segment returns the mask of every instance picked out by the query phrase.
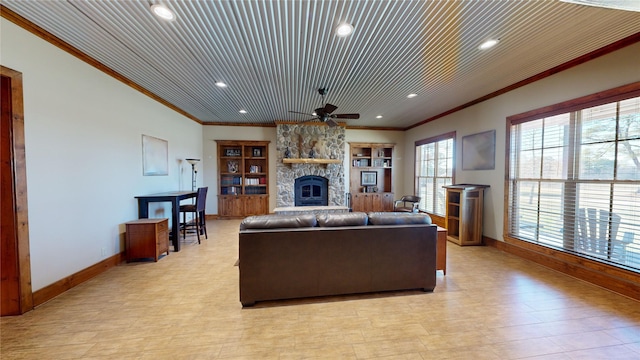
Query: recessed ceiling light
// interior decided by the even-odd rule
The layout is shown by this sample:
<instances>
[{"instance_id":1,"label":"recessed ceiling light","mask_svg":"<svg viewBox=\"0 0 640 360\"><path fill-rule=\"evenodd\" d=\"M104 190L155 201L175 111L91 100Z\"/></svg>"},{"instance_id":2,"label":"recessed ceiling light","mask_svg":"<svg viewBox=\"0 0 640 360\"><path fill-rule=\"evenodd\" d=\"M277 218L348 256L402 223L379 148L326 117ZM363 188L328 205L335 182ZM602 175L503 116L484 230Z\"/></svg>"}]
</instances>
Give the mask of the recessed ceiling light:
<instances>
[{"instance_id":1,"label":"recessed ceiling light","mask_svg":"<svg viewBox=\"0 0 640 360\"><path fill-rule=\"evenodd\" d=\"M383 117L382 115L378 115L378 116L375 117L379 119Z\"/></svg>"},{"instance_id":2,"label":"recessed ceiling light","mask_svg":"<svg viewBox=\"0 0 640 360\"><path fill-rule=\"evenodd\" d=\"M151 6L151 9L154 14L158 17L164 20L171 21L175 20L176 16L174 12L164 5L162 4L156 4Z\"/></svg>"},{"instance_id":3,"label":"recessed ceiling light","mask_svg":"<svg viewBox=\"0 0 640 360\"><path fill-rule=\"evenodd\" d=\"M222 88L227 87L227 84L223 82L219 81L218 81L214 84L217 86Z\"/></svg>"},{"instance_id":4,"label":"recessed ceiling light","mask_svg":"<svg viewBox=\"0 0 640 360\"><path fill-rule=\"evenodd\" d=\"M244 114L248 113L247 112L247 111L243 109L238 111L241 113Z\"/></svg>"},{"instance_id":5,"label":"recessed ceiling light","mask_svg":"<svg viewBox=\"0 0 640 360\"><path fill-rule=\"evenodd\" d=\"M500 40L498 39L491 39L482 43L478 48L478 49L483 50L489 49L499 43Z\"/></svg>"},{"instance_id":6,"label":"recessed ceiling light","mask_svg":"<svg viewBox=\"0 0 640 360\"><path fill-rule=\"evenodd\" d=\"M417 96L417 95L416 93L412 93L408 95L407 94L407 98L412 98Z\"/></svg>"},{"instance_id":7,"label":"recessed ceiling light","mask_svg":"<svg viewBox=\"0 0 640 360\"><path fill-rule=\"evenodd\" d=\"M350 35L353 31L353 27L351 24L347 23L343 23L336 28L335 32L336 36L341 37L345 37Z\"/></svg>"}]
</instances>

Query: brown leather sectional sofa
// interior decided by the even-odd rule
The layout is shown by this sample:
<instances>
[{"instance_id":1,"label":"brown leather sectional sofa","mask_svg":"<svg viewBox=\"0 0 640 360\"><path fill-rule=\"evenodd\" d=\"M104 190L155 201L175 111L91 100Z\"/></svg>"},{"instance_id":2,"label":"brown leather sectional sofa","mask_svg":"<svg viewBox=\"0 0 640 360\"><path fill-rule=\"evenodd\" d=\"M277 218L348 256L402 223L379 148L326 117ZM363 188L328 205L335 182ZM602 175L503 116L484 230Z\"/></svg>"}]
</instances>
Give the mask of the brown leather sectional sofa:
<instances>
[{"instance_id":1,"label":"brown leather sectional sofa","mask_svg":"<svg viewBox=\"0 0 640 360\"><path fill-rule=\"evenodd\" d=\"M353 213L338 214L282 216L276 215L252 216L244 219L240 225L239 244L240 298L242 306L252 306L258 301L416 289L432 292L436 283L436 229L428 215L407 213Z\"/></svg>"}]
</instances>

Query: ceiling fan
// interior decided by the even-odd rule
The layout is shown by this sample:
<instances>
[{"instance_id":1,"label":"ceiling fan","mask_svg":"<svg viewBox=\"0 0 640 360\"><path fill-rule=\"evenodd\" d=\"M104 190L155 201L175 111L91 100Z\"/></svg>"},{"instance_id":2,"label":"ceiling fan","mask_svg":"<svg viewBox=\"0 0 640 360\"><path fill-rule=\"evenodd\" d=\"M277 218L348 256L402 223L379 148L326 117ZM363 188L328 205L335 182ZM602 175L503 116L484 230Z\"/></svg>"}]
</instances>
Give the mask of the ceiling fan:
<instances>
[{"instance_id":1,"label":"ceiling fan","mask_svg":"<svg viewBox=\"0 0 640 360\"><path fill-rule=\"evenodd\" d=\"M332 114L337 108L337 106L324 102L324 97L327 93L327 88L321 88L317 90L322 97L322 101L325 106L315 109L313 114L306 113L294 111L289 111L292 113L302 114L307 115L314 116L312 119L306 120L302 122L319 120L325 123L331 127L337 126L339 124L333 119L359 119L360 115L358 114Z\"/></svg>"}]
</instances>

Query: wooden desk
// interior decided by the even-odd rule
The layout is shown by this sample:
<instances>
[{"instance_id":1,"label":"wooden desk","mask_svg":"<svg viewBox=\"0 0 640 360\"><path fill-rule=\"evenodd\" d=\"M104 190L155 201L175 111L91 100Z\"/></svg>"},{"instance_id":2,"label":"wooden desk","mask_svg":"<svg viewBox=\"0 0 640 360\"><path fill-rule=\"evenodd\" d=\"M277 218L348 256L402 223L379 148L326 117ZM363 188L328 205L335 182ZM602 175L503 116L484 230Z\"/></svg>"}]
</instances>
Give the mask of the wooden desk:
<instances>
[{"instance_id":1,"label":"wooden desk","mask_svg":"<svg viewBox=\"0 0 640 360\"><path fill-rule=\"evenodd\" d=\"M140 219L148 218L148 204L152 202L171 202L172 206L172 214L171 218L172 222L171 227L170 238L173 244L174 250L176 252L180 251L179 231L180 225L180 213L179 211L180 201L185 199L194 198L198 195L196 191L170 191L172 192L167 192L138 196L134 197L138 199L138 215Z\"/></svg>"},{"instance_id":2,"label":"wooden desk","mask_svg":"<svg viewBox=\"0 0 640 360\"><path fill-rule=\"evenodd\" d=\"M444 275L446 275L446 261L447 239L447 229L439 226L437 228L437 249L436 270L442 270Z\"/></svg>"}]
</instances>

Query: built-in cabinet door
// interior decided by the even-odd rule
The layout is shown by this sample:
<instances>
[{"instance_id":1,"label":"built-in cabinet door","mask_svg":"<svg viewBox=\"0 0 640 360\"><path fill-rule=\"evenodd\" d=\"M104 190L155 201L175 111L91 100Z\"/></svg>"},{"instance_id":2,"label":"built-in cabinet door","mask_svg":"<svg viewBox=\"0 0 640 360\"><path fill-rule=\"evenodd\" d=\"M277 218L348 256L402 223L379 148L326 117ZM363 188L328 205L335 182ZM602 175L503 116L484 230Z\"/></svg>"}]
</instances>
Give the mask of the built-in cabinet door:
<instances>
[{"instance_id":1,"label":"built-in cabinet door","mask_svg":"<svg viewBox=\"0 0 640 360\"><path fill-rule=\"evenodd\" d=\"M353 211L360 212L364 211L364 198L363 194L355 193L356 194L352 194L351 201L351 207Z\"/></svg>"},{"instance_id":2,"label":"built-in cabinet door","mask_svg":"<svg viewBox=\"0 0 640 360\"><path fill-rule=\"evenodd\" d=\"M356 193L352 195L352 211L366 212L393 211L393 193Z\"/></svg>"},{"instance_id":3,"label":"built-in cabinet door","mask_svg":"<svg viewBox=\"0 0 640 360\"><path fill-rule=\"evenodd\" d=\"M377 193L366 194L370 199L370 207L368 211L370 212L375 211L381 211L383 210L382 205L382 198L381 194Z\"/></svg>"},{"instance_id":4,"label":"built-in cabinet door","mask_svg":"<svg viewBox=\"0 0 640 360\"><path fill-rule=\"evenodd\" d=\"M244 200L244 213L246 216L253 215L258 215L268 213L268 209L267 198L266 196L246 196Z\"/></svg>"},{"instance_id":5,"label":"built-in cabinet door","mask_svg":"<svg viewBox=\"0 0 640 360\"><path fill-rule=\"evenodd\" d=\"M230 195L220 195L219 200L218 212L221 217L242 217L243 215L244 206L242 198L238 196Z\"/></svg>"},{"instance_id":6,"label":"built-in cabinet door","mask_svg":"<svg viewBox=\"0 0 640 360\"><path fill-rule=\"evenodd\" d=\"M394 201L395 201L393 193L384 193L382 196L382 206L383 210L381 211L385 211L389 212L394 210Z\"/></svg>"}]
</instances>

